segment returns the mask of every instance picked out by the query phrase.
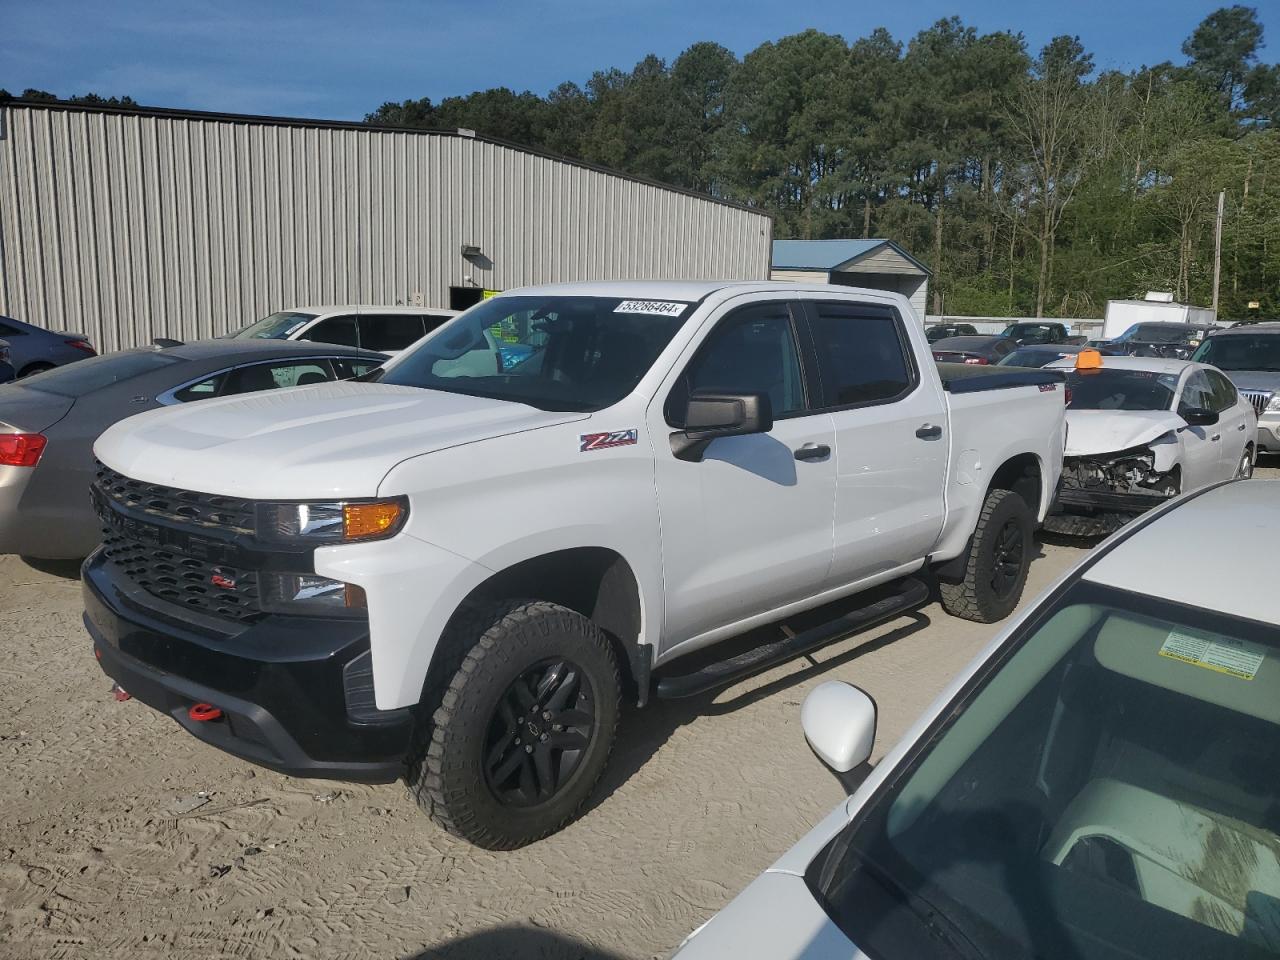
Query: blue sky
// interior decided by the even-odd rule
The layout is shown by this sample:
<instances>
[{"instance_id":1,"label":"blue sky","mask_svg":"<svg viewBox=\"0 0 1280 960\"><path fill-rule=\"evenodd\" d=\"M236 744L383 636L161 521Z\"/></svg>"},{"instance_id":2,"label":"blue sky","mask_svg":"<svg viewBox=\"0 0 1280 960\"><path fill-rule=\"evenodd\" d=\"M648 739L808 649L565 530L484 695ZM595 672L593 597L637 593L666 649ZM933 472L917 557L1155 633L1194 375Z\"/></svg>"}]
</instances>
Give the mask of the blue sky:
<instances>
[{"instance_id":1,"label":"blue sky","mask_svg":"<svg viewBox=\"0 0 1280 960\"><path fill-rule=\"evenodd\" d=\"M753 0L529 0L429 0L274 2L166 0L0 0L0 86L14 93L31 86L66 96L91 91L106 95L127 94L146 105L355 120L385 101L430 96L433 100L494 85L544 93L564 79L584 82L594 70L617 66L627 69L650 51L669 60L696 40L714 40L741 55L762 42L812 27L853 39L883 25L902 41L940 18L954 14L983 31L1006 29L1024 33L1033 50L1058 33L1078 34L1101 68L1129 68L1166 59L1181 61L1180 44L1206 14L1224 3L1177 0L1063 0L1016 4L986 0L867 3L856 0L807 0L801 3ZM1280 3L1255 0L1273 42L1262 58L1280 60Z\"/></svg>"}]
</instances>

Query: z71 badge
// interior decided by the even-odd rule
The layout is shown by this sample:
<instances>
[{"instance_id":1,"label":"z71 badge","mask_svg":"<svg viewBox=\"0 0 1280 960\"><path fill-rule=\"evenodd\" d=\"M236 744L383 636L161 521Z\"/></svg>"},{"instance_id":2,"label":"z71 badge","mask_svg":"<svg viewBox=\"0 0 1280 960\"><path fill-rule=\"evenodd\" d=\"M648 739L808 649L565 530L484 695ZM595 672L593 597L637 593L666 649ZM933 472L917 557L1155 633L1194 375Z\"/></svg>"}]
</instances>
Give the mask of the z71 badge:
<instances>
[{"instance_id":1,"label":"z71 badge","mask_svg":"<svg viewBox=\"0 0 1280 960\"><path fill-rule=\"evenodd\" d=\"M580 435L580 452L586 452L636 444L638 440L638 429L632 429L608 432L586 434Z\"/></svg>"}]
</instances>

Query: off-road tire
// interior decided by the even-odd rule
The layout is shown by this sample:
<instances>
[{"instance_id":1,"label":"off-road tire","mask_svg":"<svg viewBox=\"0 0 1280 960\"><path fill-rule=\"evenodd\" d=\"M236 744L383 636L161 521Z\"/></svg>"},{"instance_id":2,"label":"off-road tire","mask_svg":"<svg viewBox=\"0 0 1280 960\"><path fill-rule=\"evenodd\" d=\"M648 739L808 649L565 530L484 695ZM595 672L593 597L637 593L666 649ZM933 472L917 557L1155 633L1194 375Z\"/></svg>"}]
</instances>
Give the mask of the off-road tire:
<instances>
[{"instance_id":1,"label":"off-road tire","mask_svg":"<svg viewBox=\"0 0 1280 960\"><path fill-rule=\"evenodd\" d=\"M942 606L951 616L982 623L1001 621L1013 611L1021 596L1034 546L1032 538L1034 521L1031 511L1021 496L1009 490L999 489L990 491L983 505L973 538L962 581L957 583L939 582ZM1002 532L1012 525L1020 533L1022 546L1015 581L1008 590L998 594L992 583L997 545Z\"/></svg>"},{"instance_id":2,"label":"off-road tire","mask_svg":"<svg viewBox=\"0 0 1280 960\"><path fill-rule=\"evenodd\" d=\"M603 773L614 742L621 698L619 669L609 640L591 620L558 604L531 600L507 600L461 612L442 640L442 654L452 658L440 673L442 689L424 691L424 709L435 707L410 760L407 782L414 799L435 823L453 835L486 849L515 849L555 833L577 817ZM569 778L549 800L534 806L516 807L504 804L487 781L484 763L485 744L491 721L512 684L533 666L548 658L565 658L581 669L591 688L594 708L594 732Z\"/></svg>"}]
</instances>

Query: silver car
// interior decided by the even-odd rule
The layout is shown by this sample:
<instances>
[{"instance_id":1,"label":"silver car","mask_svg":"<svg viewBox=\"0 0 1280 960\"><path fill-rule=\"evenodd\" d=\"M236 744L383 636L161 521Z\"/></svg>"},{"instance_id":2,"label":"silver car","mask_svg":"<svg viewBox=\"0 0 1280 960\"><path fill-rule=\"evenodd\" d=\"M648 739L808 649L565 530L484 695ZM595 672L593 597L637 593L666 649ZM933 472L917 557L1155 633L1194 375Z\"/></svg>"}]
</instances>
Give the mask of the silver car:
<instances>
[{"instance_id":1,"label":"silver car","mask_svg":"<svg viewBox=\"0 0 1280 960\"><path fill-rule=\"evenodd\" d=\"M812 748L854 791L849 798L682 946L678 960L719 958L929 960L1167 960L1171 958L1275 958L1280 949L1280 613L1270 594L1280 481L1250 480L1203 489L1137 521L1093 552L964 670L895 748L868 774L876 723L875 704L851 685L830 681L815 688L802 707L802 726Z\"/></svg>"},{"instance_id":2,"label":"silver car","mask_svg":"<svg viewBox=\"0 0 1280 960\"><path fill-rule=\"evenodd\" d=\"M96 351L87 337L82 334L63 331L49 331L6 316L0 316L0 337L9 343L11 355L10 362L19 378L29 376L58 366L96 356Z\"/></svg>"},{"instance_id":3,"label":"silver car","mask_svg":"<svg viewBox=\"0 0 1280 960\"><path fill-rule=\"evenodd\" d=\"M1216 366L1233 382L1242 397L1250 402L1258 417L1258 448L1260 452L1280 453L1280 322L1262 322L1218 331L1204 341L1197 350L1192 359Z\"/></svg>"},{"instance_id":4,"label":"silver car","mask_svg":"<svg viewBox=\"0 0 1280 960\"><path fill-rule=\"evenodd\" d=\"M0 553L15 553L42 559L72 559L86 556L101 540L99 523L90 503L90 486L97 470L91 446L104 429L127 417L160 406L356 377L376 368L386 357L336 345L274 340L212 340L162 348L137 349L91 359L0 387Z\"/></svg>"}]
</instances>

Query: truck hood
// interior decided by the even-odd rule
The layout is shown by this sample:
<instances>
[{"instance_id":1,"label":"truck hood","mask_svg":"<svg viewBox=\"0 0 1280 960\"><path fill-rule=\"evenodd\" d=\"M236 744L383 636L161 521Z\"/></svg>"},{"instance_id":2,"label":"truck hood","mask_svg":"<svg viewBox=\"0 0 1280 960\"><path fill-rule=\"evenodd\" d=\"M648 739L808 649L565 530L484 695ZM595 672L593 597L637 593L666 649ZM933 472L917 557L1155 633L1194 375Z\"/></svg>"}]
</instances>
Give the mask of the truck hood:
<instances>
[{"instance_id":1,"label":"truck hood","mask_svg":"<svg viewBox=\"0 0 1280 960\"><path fill-rule=\"evenodd\" d=\"M1115 452L1146 444L1167 433L1187 427L1186 421L1171 411L1068 410L1066 415L1067 429L1066 456L1089 456Z\"/></svg>"},{"instance_id":2,"label":"truck hood","mask_svg":"<svg viewBox=\"0 0 1280 960\"><path fill-rule=\"evenodd\" d=\"M1239 390L1263 390L1280 391L1280 372L1236 370L1223 372Z\"/></svg>"},{"instance_id":3,"label":"truck hood","mask_svg":"<svg viewBox=\"0 0 1280 960\"><path fill-rule=\"evenodd\" d=\"M517 403L393 385L339 382L166 407L143 413L112 426L95 442L94 450L99 459L130 478L184 489L254 499L311 499L373 496L385 475L400 461L446 448L587 418L587 414L543 411Z\"/></svg>"}]
</instances>

